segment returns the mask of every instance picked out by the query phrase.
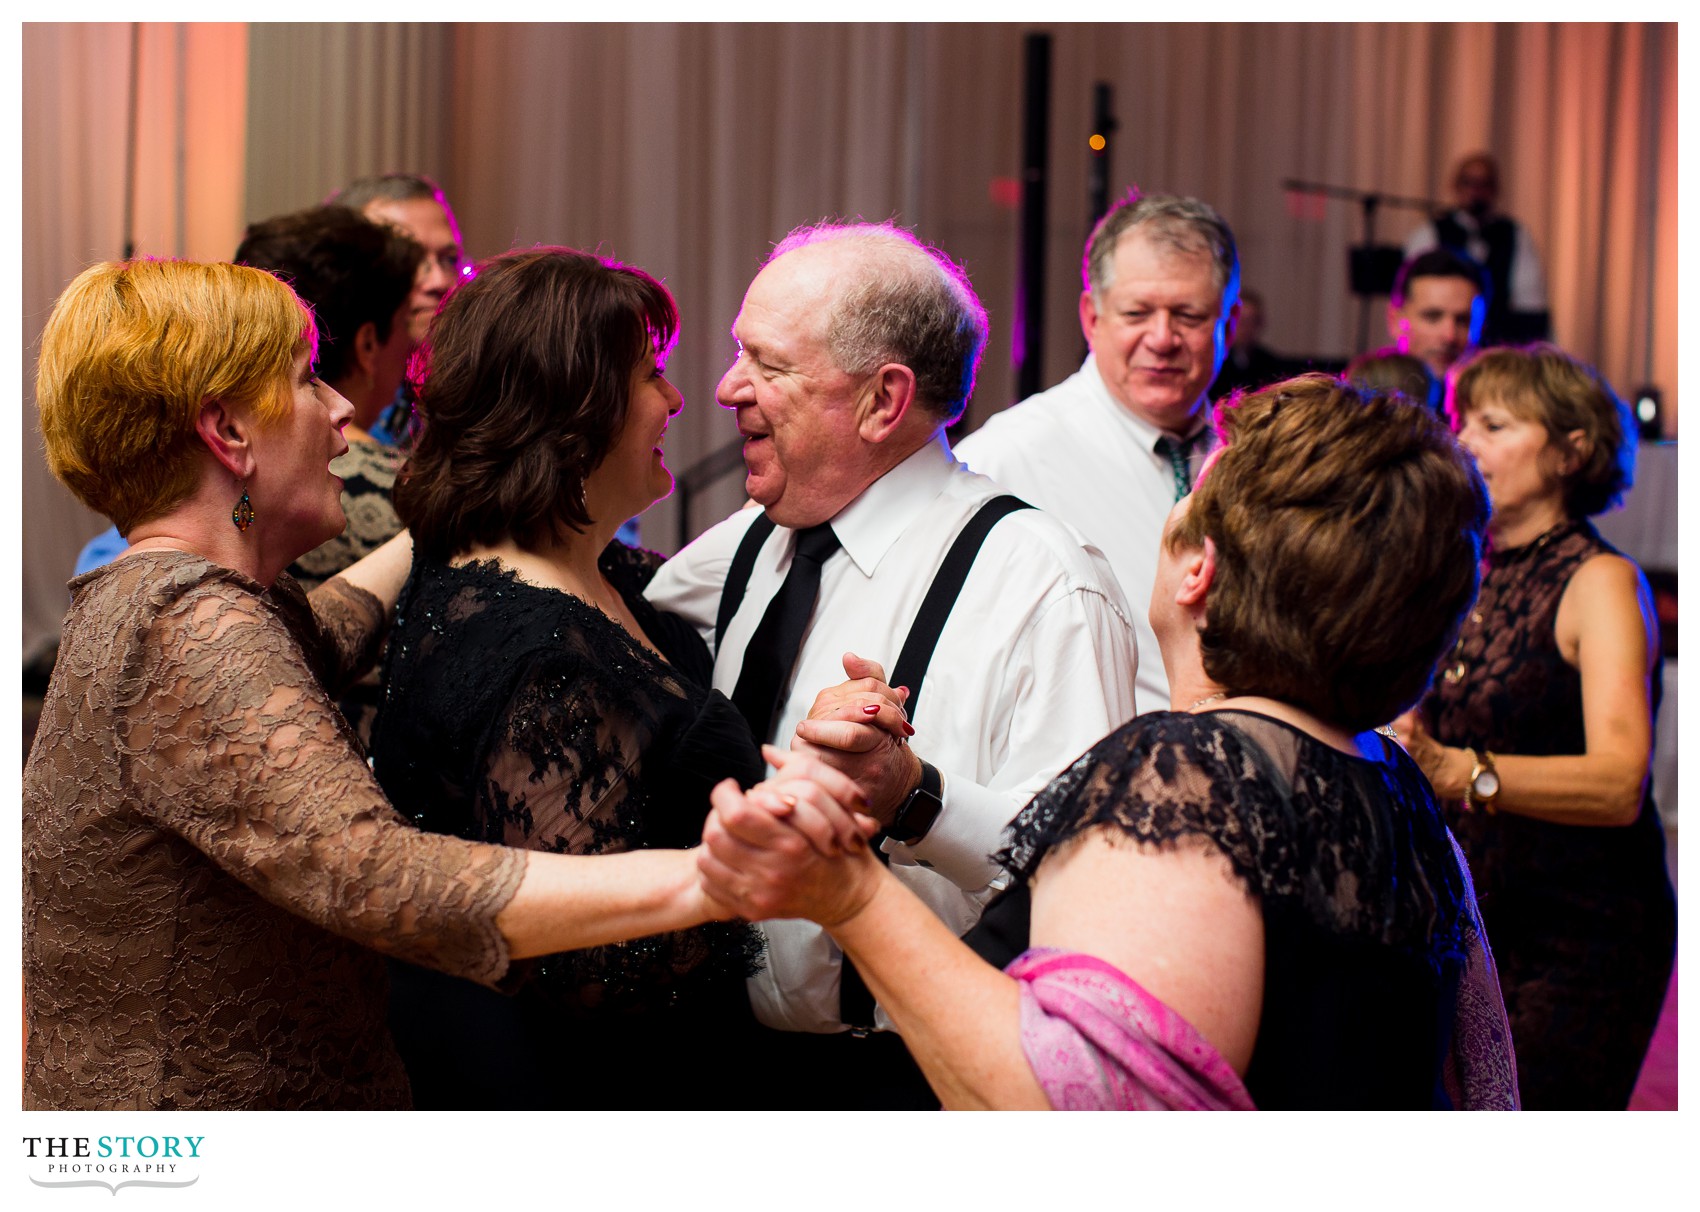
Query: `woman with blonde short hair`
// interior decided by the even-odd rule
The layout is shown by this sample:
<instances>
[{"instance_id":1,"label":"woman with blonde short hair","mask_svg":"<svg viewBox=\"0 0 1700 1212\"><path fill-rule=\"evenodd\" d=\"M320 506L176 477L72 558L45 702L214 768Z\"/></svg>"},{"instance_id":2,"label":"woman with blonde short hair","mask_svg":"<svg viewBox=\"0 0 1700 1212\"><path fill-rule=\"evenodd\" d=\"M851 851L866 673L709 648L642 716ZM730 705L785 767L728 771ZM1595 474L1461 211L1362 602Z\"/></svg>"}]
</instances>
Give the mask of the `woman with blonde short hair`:
<instances>
[{"instance_id":1,"label":"woman with blonde short hair","mask_svg":"<svg viewBox=\"0 0 1700 1212\"><path fill-rule=\"evenodd\" d=\"M283 569L343 528L338 481L327 465L345 451L350 405L315 378L313 318L287 286L263 271L240 266L144 260L91 266L62 293L42 335L37 392L49 466L65 485L129 536L123 556L70 582L72 602L23 785L26 1108L395 1108L409 1105L408 1084L385 1026L384 951L494 987L522 980L527 958L691 926L728 913L702 896L686 849L588 857L540 854L419 833L387 804L330 696L371 661L408 568L412 545L405 533L306 596ZM787 794L801 823L829 850L855 831L847 816L822 816L812 786Z\"/></svg>"}]
</instances>

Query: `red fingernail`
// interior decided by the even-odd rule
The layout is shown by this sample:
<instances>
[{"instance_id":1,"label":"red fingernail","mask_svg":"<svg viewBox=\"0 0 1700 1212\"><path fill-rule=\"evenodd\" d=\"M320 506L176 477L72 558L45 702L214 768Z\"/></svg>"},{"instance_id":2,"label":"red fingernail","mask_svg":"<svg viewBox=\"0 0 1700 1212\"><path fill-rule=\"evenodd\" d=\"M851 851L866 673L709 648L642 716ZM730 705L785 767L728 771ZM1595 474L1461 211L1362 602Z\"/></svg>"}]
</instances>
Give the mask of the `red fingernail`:
<instances>
[{"instance_id":1,"label":"red fingernail","mask_svg":"<svg viewBox=\"0 0 1700 1212\"><path fill-rule=\"evenodd\" d=\"M907 686L900 686L896 688L897 693L898 693L906 698L910 695L911 691Z\"/></svg>"},{"instance_id":2,"label":"red fingernail","mask_svg":"<svg viewBox=\"0 0 1700 1212\"><path fill-rule=\"evenodd\" d=\"M877 716L881 708L877 705L867 705L862 708L864 714L870 716Z\"/></svg>"},{"instance_id":3,"label":"red fingernail","mask_svg":"<svg viewBox=\"0 0 1700 1212\"><path fill-rule=\"evenodd\" d=\"M906 722L902 725L906 736L911 736L915 734L916 730L911 725Z\"/></svg>"}]
</instances>

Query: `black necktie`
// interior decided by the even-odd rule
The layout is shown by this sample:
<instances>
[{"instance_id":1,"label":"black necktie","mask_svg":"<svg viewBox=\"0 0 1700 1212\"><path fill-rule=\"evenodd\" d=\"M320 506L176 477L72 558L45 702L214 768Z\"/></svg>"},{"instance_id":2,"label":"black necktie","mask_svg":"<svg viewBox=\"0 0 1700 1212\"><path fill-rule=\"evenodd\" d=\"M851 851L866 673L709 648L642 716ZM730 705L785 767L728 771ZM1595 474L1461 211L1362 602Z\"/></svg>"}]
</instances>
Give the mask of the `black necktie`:
<instances>
[{"instance_id":1,"label":"black necktie","mask_svg":"<svg viewBox=\"0 0 1700 1212\"><path fill-rule=\"evenodd\" d=\"M822 563L842 545L827 523L796 532L796 543L791 566L777 594L771 601L746 648L742 668L731 699L746 719L758 741L771 741L780 696L793 671L804 633L813 612L820 583Z\"/></svg>"},{"instance_id":2,"label":"black necktie","mask_svg":"<svg viewBox=\"0 0 1700 1212\"><path fill-rule=\"evenodd\" d=\"M1193 449L1210 431L1206 428L1185 439L1178 440L1165 436L1159 438L1155 444L1155 451L1169 458L1175 484L1175 501L1179 501L1191 491L1192 481L1190 458Z\"/></svg>"}]
</instances>

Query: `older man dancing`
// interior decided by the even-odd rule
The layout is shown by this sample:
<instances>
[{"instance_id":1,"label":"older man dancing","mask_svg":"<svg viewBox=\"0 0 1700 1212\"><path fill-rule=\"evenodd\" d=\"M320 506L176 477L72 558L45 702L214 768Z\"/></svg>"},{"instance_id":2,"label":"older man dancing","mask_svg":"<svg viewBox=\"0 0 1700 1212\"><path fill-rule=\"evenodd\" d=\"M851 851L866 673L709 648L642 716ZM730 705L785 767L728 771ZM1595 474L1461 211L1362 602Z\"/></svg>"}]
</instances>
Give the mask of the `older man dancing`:
<instances>
[{"instance_id":1,"label":"older man dancing","mask_svg":"<svg viewBox=\"0 0 1700 1212\"><path fill-rule=\"evenodd\" d=\"M661 569L648 591L652 602L691 618L716 647L715 686L733 697L761 739L810 744L857 780L886 833L881 849L896 874L955 932L969 928L1003 876L991 857L1005 824L1038 789L1096 739L1132 716L1136 651L1130 611L1103 556L1065 525L1023 504L954 460L943 430L965 407L987 336L986 316L963 272L948 259L891 225L823 225L797 230L780 243L750 286L733 330L739 353L716 391L746 437L747 491L756 503L708 531ZM774 1069L786 1075L774 1106L878 1108L938 1106L919 1071L829 936L809 922L767 922L768 966L749 986L757 1016L772 1029ZM876 707L887 685L906 687L914 743L886 732L860 752L832 748L846 739L832 717ZM841 681L840 664L852 678L865 678L864 704L833 691L815 699L809 688Z\"/></svg>"}]
</instances>

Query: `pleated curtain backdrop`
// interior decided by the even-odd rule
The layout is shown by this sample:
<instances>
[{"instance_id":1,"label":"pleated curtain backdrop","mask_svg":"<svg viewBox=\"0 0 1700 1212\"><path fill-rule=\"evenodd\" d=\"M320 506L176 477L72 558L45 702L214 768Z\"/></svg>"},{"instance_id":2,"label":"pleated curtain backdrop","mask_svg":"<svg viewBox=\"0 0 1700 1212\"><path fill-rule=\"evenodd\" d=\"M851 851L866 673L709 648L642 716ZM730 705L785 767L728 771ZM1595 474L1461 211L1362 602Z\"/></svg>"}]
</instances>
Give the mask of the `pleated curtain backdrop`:
<instances>
[{"instance_id":1,"label":"pleated curtain backdrop","mask_svg":"<svg viewBox=\"0 0 1700 1212\"><path fill-rule=\"evenodd\" d=\"M1012 341L1017 259L1023 36L1042 29L1054 38L1043 382L1060 381L1083 354L1075 306L1087 216L1087 141L1094 81L1113 85L1112 187L1193 194L1215 203L1236 229L1247 281L1267 298L1267 343L1287 354L1345 357L1355 351L1359 305L1346 289L1346 248L1362 235L1356 206L1291 200L1279 186L1288 177L1443 200L1458 156L1485 147L1502 161L1505 209L1527 224L1546 260L1557 339L1628 391L1646 380L1663 386L1674 437L1676 393L1676 30L1674 25L806 24L250 25L242 52L155 60L164 92L190 99L206 75L245 74L240 137L220 136L220 180L194 189L240 202L241 222L312 204L353 175L407 167L439 177L453 200L474 257L541 242L596 248L660 275L679 298L684 328L669 370L687 405L669 432L669 462L677 472L736 435L730 416L713 405L713 387L733 352L728 332L744 289L771 245L793 226L825 217L895 218L964 264L991 312L993 335L964 431L1013 401ZM32 346L53 297L86 258L117 255L110 242L62 233L111 227L120 202L125 26L25 26L25 348ZM25 410L28 533L25 540L25 652L52 642L78 534L98 528L41 469L31 407ZM693 505L685 530L694 534L741 503L741 477L731 475ZM644 541L670 552L678 527L676 497L645 516ZM1377 236L1397 243L1423 216L1384 207ZM1369 342L1383 343L1382 302L1375 303ZM208 253L227 257L240 222Z\"/></svg>"}]
</instances>

